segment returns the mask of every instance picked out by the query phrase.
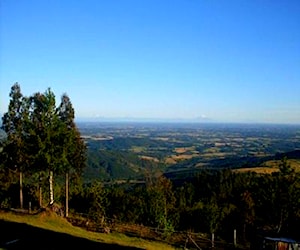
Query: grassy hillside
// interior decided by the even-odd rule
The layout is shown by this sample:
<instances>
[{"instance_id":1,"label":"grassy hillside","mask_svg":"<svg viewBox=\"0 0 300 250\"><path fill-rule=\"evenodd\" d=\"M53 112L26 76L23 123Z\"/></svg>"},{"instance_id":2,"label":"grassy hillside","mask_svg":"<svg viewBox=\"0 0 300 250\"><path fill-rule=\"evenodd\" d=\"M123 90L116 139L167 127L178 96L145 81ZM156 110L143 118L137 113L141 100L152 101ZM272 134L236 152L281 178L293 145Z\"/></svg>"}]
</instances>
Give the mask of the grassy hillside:
<instances>
[{"instance_id":1,"label":"grassy hillside","mask_svg":"<svg viewBox=\"0 0 300 250\"><path fill-rule=\"evenodd\" d=\"M0 228L4 229L1 234L0 243L0 249L62 249L66 247L69 249L147 249L151 250L160 249L175 249L171 246L156 242L152 242L115 233L108 234L91 232L85 230L81 228L72 226L69 222L53 213L48 211L36 215L20 214L0 211Z\"/></svg>"},{"instance_id":2,"label":"grassy hillside","mask_svg":"<svg viewBox=\"0 0 300 250\"><path fill-rule=\"evenodd\" d=\"M271 160L264 162L264 163L257 167L246 168L242 168L234 170L236 172L255 172L261 174L270 174L274 172L278 172L279 170L279 165L281 164L281 160ZM296 171L294 172L300 172L300 160L298 159L288 159L287 162L288 165Z\"/></svg>"}]
</instances>

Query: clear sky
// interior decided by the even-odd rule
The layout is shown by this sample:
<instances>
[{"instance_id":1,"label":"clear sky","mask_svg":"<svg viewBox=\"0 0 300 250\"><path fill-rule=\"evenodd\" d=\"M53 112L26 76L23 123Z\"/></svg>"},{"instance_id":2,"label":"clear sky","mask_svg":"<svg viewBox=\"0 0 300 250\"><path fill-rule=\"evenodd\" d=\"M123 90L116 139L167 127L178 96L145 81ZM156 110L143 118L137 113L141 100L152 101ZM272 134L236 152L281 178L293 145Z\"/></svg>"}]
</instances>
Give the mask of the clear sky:
<instances>
[{"instance_id":1,"label":"clear sky","mask_svg":"<svg viewBox=\"0 0 300 250\"><path fill-rule=\"evenodd\" d=\"M300 123L300 0L149 0L68 0L0 0L0 114L7 111L10 88L16 81L20 84L23 94L28 96L36 92L44 92L49 86L59 100L63 92L68 94L74 106L77 118L99 117L112 118L139 118L205 120L223 122L247 122Z\"/></svg>"}]
</instances>

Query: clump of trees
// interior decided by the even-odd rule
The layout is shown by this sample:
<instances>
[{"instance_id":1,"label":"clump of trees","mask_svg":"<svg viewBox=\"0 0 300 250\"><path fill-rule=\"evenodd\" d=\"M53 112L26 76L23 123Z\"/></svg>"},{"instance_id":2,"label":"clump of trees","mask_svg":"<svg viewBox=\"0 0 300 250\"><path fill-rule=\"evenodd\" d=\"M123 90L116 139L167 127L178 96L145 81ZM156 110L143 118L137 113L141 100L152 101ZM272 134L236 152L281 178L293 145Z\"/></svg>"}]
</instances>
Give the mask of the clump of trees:
<instances>
[{"instance_id":1,"label":"clump of trees","mask_svg":"<svg viewBox=\"0 0 300 250\"><path fill-rule=\"evenodd\" d=\"M7 112L3 115L1 128L6 134L6 140L2 143L1 162L1 177L4 181L1 182L1 206L16 206L16 202L14 194L19 185L19 207L24 209L24 195L28 203L29 201L38 206L45 204L43 200L44 193L48 193L47 203L52 206L55 200L54 189L54 176L57 176L57 182L56 189L62 191L61 185L64 175L65 179L65 195L66 216L68 211L69 178L76 179L81 173L85 166L86 158L86 148L74 121L74 110L71 101L67 94L62 95L60 104L56 107L56 100L54 94L49 87L44 93L37 92L28 97L23 95L19 84L15 83L11 88L10 99ZM48 181L48 192L43 190ZM16 183L16 174L19 175L19 184ZM62 198L58 195L58 201Z\"/></svg>"}]
</instances>

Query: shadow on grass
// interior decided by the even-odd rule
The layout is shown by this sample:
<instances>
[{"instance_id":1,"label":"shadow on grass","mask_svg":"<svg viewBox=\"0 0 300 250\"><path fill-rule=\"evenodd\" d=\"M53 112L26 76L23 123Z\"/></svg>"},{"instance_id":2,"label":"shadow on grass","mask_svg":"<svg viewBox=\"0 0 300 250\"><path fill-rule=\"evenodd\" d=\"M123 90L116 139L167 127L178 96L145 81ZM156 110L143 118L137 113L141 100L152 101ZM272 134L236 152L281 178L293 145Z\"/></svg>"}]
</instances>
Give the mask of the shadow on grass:
<instances>
[{"instance_id":1,"label":"shadow on grass","mask_svg":"<svg viewBox=\"0 0 300 250\"><path fill-rule=\"evenodd\" d=\"M9 222L4 220L0 220L0 249L43 249L47 250L54 249L100 249L133 250L137 250L141 248L139 248L122 246L114 244L103 243L90 240L83 238L77 237L64 233L60 233L48 230L35 227L22 223Z\"/></svg>"}]
</instances>

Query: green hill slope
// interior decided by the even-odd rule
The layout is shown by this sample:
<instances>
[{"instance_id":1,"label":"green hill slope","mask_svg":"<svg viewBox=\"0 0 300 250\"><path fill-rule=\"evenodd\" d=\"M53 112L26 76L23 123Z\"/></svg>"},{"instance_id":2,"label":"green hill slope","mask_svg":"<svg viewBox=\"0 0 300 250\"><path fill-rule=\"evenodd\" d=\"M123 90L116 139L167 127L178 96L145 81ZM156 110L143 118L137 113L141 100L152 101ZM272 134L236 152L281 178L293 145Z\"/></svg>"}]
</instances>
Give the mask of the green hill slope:
<instances>
[{"instance_id":1,"label":"green hill slope","mask_svg":"<svg viewBox=\"0 0 300 250\"><path fill-rule=\"evenodd\" d=\"M161 243L147 241L137 238L128 237L124 235L114 233L108 234L89 232L81 228L72 226L68 221L48 211L36 215L20 214L0 211L0 229L1 227L0 249L126 249L154 249L173 249L172 247Z\"/></svg>"}]
</instances>

